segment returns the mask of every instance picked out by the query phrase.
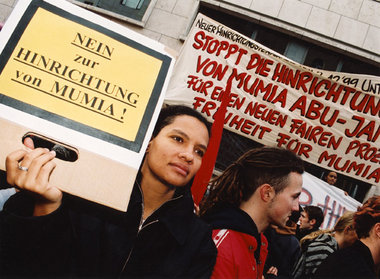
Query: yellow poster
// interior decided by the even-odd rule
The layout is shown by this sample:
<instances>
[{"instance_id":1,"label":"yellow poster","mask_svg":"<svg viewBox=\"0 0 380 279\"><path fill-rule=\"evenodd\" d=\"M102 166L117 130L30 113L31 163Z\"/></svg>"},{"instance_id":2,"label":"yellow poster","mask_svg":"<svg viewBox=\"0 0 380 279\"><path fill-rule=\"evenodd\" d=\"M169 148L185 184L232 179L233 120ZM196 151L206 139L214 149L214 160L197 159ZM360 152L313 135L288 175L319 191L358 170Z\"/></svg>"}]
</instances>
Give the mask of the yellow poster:
<instances>
[{"instance_id":1,"label":"yellow poster","mask_svg":"<svg viewBox=\"0 0 380 279\"><path fill-rule=\"evenodd\" d=\"M0 74L1 94L31 106L50 113L56 117L71 120L73 124L79 123L81 127L88 127L93 131L99 131L117 138L133 142L137 136L161 69L163 61L146 51L134 47L133 41L129 44L115 36L114 37L56 14L39 6L19 39Z\"/></svg>"}]
</instances>

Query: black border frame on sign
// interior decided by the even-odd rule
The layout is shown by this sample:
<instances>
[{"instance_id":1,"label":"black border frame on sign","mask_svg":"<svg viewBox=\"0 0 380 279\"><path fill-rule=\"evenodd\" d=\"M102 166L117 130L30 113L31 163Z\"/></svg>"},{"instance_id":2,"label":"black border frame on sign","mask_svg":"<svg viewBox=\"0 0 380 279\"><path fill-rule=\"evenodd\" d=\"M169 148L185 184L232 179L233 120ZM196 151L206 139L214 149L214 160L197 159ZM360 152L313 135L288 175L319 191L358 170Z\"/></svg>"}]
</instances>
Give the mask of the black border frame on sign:
<instances>
[{"instance_id":1,"label":"black border frame on sign","mask_svg":"<svg viewBox=\"0 0 380 279\"><path fill-rule=\"evenodd\" d=\"M21 37L31 19L32 19L38 8L42 8L67 19L102 33L114 39L135 49L162 61L161 67L152 91L136 136L135 141L130 141L103 131L75 121L71 119L55 114L34 106L30 105L2 94L0 89L0 103L14 108L54 123L105 141L128 149L135 152L139 152L146 134L147 130L166 78L171 61L170 57L154 50L113 31L105 28L95 23L91 22L86 19L77 16L41 0L32 0L25 12L22 16L10 38L0 55L0 76Z\"/></svg>"}]
</instances>

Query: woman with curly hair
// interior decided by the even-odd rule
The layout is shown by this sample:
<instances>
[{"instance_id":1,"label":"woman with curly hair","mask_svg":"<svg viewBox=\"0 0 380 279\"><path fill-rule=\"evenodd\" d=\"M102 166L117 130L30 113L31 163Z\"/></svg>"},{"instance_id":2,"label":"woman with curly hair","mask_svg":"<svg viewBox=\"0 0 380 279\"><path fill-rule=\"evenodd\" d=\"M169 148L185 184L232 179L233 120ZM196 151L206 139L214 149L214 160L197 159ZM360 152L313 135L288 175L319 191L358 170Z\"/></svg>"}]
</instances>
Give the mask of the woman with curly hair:
<instances>
[{"instance_id":1,"label":"woman with curly hair","mask_svg":"<svg viewBox=\"0 0 380 279\"><path fill-rule=\"evenodd\" d=\"M366 201L357 211L354 216L354 227L359 239L351 246L337 251L332 254L321 264L316 273L316 278L377 278L376 271L380 263L380 196L374 196Z\"/></svg>"}]
</instances>

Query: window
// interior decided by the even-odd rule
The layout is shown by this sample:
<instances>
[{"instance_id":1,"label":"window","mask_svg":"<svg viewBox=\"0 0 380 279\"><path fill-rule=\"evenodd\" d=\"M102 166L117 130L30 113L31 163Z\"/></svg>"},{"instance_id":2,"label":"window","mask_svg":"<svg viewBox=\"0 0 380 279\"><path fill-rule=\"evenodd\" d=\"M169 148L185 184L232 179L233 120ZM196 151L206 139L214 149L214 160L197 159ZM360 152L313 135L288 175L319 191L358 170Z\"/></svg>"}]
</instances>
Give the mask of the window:
<instances>
[{"instance_id":1,"label":"window","mask_svg":"<svg viewBox=\"0 0 380 279\"><path fill-rule=\"evenodd\" d=\"M324 64L325 64L323 59L319 58L316 58L312 61L311 66L311 67L319 69L324 69Z\"/></svg>"},{"instance_id":2,"label":"window","mask_svg":"<svg viewBox=\"0 0 380 279\"><path fill-rule=\"evenodd\" d=\"M299 43L295 42L289 42L286 49L284 53L285 56L291 59L296 62L301 63L299 64L304 64L305 59L308 52L308 48Z\"/></svg>"},{"instance_id":3,"label":"window","mask_svg":"<svg viewBox=\"0 0 380 279\"><path fill-rule=\"evenodd\" d=\"M134 9L141 9L142 5L144 1L145 0L122 0L121 3L121 4Z\"/></svg>"},{"instance_id":4,"label":"window","mask_svg":"<svg viewBox=\"0 0 380 279\"><path fill-rule=\"evenodd\" d=\"M130 19L142 22L144 21L144 17L148 10L149 5L153 1L149 0L73 0L73 2L78 4L82 3L88 5L85 7L91 9L91 6L93 6L95 11L100 12L104 12L105 14L113 16L127 20Z\"/></svg>"}]
</instances>

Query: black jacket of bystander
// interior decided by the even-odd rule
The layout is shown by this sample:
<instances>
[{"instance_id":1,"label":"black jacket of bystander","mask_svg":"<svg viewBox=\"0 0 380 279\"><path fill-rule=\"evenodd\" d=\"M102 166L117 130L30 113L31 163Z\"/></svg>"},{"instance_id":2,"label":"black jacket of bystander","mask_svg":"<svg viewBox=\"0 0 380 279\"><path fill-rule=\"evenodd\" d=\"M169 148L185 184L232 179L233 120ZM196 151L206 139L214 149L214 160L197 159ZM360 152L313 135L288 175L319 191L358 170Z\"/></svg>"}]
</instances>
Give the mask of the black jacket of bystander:
<instances>
[{"instance_id":1,"label":"black jacket of bystander","mask_svg":"<svg viewBox=\"0 0 380 279\"><path fill-rule=\"evenodd\" d=\"M349 278L372 279L378 278L376 277L374 262L370 251L368 247L359 240L358 240L352 245L336 251L337 252L332 253L325 261L324 260L317 270L314 278L340 278L345 279Z\"/></svg>"}]
</instances>

